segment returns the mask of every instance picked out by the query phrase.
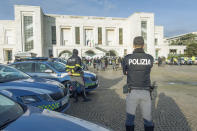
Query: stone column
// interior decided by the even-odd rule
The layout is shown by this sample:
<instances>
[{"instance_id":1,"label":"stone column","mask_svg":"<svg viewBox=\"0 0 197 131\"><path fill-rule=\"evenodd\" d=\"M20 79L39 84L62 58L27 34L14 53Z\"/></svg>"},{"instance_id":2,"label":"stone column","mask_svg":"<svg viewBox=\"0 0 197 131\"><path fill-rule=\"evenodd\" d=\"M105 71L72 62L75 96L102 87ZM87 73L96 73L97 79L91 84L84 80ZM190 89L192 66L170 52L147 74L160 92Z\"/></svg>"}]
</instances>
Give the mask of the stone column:
<instances>
[{"instance_id":1,"label":"stone column","mask_svg":"<svg viewBox=\"0 0 197 131\"><path fill-rule=\"evenodd\" d=\"M94 47L97 43L98 45L98 27L96 25L94 28Z\"/></svg>"},{"instance_id":2,"label":"stone column","mask_svg":"<svg viewBox=\"0 0 197 131\"><path fill-rule=\"evenodd\" d=\"M80 26L80 46L82 46L83 48L84 44L84 31L83 26Z\"/></svg>"},{"instance_id":3,"label":"stone column","mask_svg":"<svg viewBox=\"0 0 197 131\"><path fill-rule=\"evenodd\" d=\"M71 28L72 36L72 40L71 41L73 46L77 45L76 44L75 37L75 26L72 26Z\"/></svg>"}]
</instances>

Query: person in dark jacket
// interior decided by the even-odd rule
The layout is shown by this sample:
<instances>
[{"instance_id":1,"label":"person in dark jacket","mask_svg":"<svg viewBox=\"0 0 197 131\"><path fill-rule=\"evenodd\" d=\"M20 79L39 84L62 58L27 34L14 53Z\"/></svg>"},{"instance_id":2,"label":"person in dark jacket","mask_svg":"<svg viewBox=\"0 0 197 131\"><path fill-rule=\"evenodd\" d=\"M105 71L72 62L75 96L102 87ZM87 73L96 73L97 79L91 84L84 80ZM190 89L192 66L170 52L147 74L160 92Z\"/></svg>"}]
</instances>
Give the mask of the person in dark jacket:
<instances>
[{"instance_id":1,"label":"person in dark jacket","mask_svg":"<svg viewBox=\"0 0 197 131\"><path fill-rule=\"evenodd\" d=\"M82 96L84 100L84 102L91 100L87 98L85 90L85 85L83 77L84 73L82 68L82 64L81 59L78 55L78 50L76 49L73 50L73 55L67 60L66 69L69 74L71 77L71 81L75 83L76 83L75 86L77 88L80 86L82 90ZM78 102L78 98L77 89L73 92L74 96L74 97L76 101L74 102Z\"/></svg>"},{"instance_id":2,"label":"person in dark jacket","mask_svg":"<svg viewBox=\"0 0 197 131\"><path fill-rule=\"evenodd\" d=\"M145 131L153 131L154 129L154 125L152 121L151 114L151 103L150 90L151 84L150 75L151 69L153 66L153 57L150 55L145 53L143 47L144 49L144 41L143 37L139 36L134 38L133 46L134 48L133 54L128 54L123 60L123 65L122 63L123 69L123 74L128 76L127 77L127 82L129 89L131 89L127 95L126 102L126 109L127 115L126 124L126 131L134 131L134 123L136 107L140 104L141 111L143 116L144 122Z\"/></svg>"},{"instance_id":3,"label":"person in dark jacket","mask_svg":"<svg viewBox=\"0 0 197 131\"><path fill-rule=\"evenodd\" d=\"M159 68L162 64L162 58L160 56L158 59L158 66Z\"/></svg>"}]
</instances>

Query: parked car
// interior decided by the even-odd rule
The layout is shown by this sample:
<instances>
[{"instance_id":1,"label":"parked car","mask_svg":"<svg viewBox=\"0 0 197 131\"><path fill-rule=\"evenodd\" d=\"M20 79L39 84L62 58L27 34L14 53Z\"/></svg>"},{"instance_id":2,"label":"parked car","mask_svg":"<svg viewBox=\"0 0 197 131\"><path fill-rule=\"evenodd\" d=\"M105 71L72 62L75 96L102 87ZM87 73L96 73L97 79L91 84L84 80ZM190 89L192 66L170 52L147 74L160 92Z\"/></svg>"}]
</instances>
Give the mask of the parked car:
<instances>
[{"instance_id":1,"label":"parked car","mask_svg":"<svg viewBox=\"0 0 197 131\"><path fill-rule=\"evenodd\" d=\"M69 93L69 89L65 88L65 86L60 83L56 81L40 78L33 78L26 74L14 68L3 65L0 65L0 90L4 92L10 92L12 93L11 97L16 100L20 103L24 103L25 104L30 105L44 109L46 109L64 112L69 106L69 98L70 94Z\"/></svg>"},{"instance_id":2,"label":"parked car","mask_svg":"<svg viewBox=\"0 0 197 131\"><path fill-rule=\"evenodd\" d=\"M64 63L61 62L51 61L47 59L40 60L37 58L32 58L27 60L27 59L20 62L16 62L9 65L28 74L33 77L37 77L50 79L55 80L62 83L62 84L67 85L70 80L70 77L66 71L66 67ZM84 78L87 92L91 91L97 88L98 86L98 80L96 74L86 71L84 71Z\"/></svg>"},{"instance_id":3,"label":"parked car","mask_svg":"<svg viewBox=\"0 0 197 131\"><path fill-rule=\"evenodd\" d=\"M55 80L67 86L67 82L70 81L70 77L66 71L65 73L65 67L61 64L58 63L60 62L48 61L48 58L27 58L25 59L19 61L21 62L16 62L9 65L15 68L24 72L33 77L44 78Z\"/></svg>"},{"instance_id":4,"label":"parked car","mask_svg":"<svg viewBox=\"0 0 197 131\"><path fill-rule=\"evenodd\" d=\"M109 129L99 125L97 125L81 119L60 113L52 111L39 109L31 106L27 106L19 103L0 93L0 130L4 131L44 131L42 130L51 131L91 131L89 130L96 131L109 131Z\"/></svg>"}]
</instances>

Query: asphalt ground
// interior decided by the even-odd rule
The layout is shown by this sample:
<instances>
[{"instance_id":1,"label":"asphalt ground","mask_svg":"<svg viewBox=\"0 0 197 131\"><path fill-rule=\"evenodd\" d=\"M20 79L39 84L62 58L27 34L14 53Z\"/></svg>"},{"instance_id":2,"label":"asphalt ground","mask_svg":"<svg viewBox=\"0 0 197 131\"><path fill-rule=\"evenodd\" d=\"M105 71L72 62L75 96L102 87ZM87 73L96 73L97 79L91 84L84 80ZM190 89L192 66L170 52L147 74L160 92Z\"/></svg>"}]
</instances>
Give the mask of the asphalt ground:
<instances>
[{"instance_id":1,"label":"asphalt ground","mask_svg":"<svg viewBox=\"0 0 197 131\"><path fill-rule=\"evenodd\" d=\"M166 65L161 67L158 67L155 65L152 70L151 77L152 81L157 81L158 88L154 93L155 97L152 102L152 110L153 120L155 124L155 131L197 131L197 66L170 66ZM71 99L71 107L65 113L70 115L84 119L95 123L103 125L112 129L116 131L126 131L124 126L126 117L125 106L125 100L126 96L122 92L122 88L126 81L126 77L122 75L121 69L114 71L110 68L105 71L99 71L97 72L93 70L98 76L100 86L94 91L90 92L87 96L92 100L89 102L83 102L81 97L78 103L74 103L74 99ZM139 108L137 108L135 121L136 125L135 130L138 131L143 131L143 123L141 115Z\"/></svg>"}]
</instances>

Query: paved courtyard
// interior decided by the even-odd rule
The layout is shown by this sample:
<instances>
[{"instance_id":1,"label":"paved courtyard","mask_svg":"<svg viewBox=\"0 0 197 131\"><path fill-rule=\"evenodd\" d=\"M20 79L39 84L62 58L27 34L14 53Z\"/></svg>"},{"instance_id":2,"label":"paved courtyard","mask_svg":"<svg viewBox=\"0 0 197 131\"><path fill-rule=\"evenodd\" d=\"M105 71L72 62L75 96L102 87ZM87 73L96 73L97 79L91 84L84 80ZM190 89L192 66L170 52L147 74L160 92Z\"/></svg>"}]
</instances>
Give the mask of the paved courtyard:
<instances>
[{"instance_id":1,"label":"paved courtyard","mask_svg":"<svg viewBox=\"0 0 197 131\"><path fill-rule=\"evenodd\" d=\"M180 66L182 67L174 66L169 66L165 65L167 66L161 67L154 66L151 76L153 81L157 81L158 87L157 92L155 92L157 97L153 101L153 118L155 125L155 131L197 131L197 70L197 66ZM85 103L81 101L75 104L71 99L71 106L69 110L64 113L71 115L96 123L101 124L112 129L116 131L124 131L125 114L125 96L122 92L122 87L126 81L126 77L123 76L121 70L115 71L109 69L106 71L101 71L97 72L98 77L100 82L100 87L87 95L92 99L92 101ZM137 111L136 126L136 131L143 131L143 127L142 120L140 112L138 107Z\"/></svg>"}]
</instances>

